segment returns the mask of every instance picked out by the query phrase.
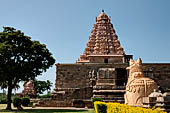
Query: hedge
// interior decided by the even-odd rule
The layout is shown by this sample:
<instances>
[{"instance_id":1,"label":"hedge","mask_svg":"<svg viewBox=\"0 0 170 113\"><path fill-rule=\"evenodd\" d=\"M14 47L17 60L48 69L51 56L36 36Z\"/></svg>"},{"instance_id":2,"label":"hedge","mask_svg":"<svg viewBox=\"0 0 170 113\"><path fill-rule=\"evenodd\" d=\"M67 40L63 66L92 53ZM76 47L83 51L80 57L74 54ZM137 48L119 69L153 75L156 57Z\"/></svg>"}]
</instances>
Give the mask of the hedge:
<instances>
[{"instance_id":1,"label":"hedge","mask_svg":"<svg viewBox=\"0 0 170 113\"><path fill-rule=\"evenodd\" d=\"M128 105L117 103L108 103L96 101L95 103L94 101L95 112L98 113L167 113L165 112L164 112L158 109L147 109L140 107L132 107Z\"/></svg>"}]
</instances>

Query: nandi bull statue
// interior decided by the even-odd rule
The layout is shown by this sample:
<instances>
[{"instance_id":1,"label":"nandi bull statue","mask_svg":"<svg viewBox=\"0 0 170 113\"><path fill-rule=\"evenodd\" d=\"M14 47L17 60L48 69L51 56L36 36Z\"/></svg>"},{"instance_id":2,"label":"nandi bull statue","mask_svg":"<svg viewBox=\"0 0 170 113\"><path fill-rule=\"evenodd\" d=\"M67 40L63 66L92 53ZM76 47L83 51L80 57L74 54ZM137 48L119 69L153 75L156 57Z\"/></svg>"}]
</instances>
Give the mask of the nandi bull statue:
<instances>
[{"instance_id":1,"label":"nandi bull statue","mask_svg":"<svg viewBox=\"0 0 170 113\"><path fill-rule=\"evenodd\" d=\"M158 87L155 81L149 78L144 76L142 69L142 62L140 58L136 61L135 62L132 58L129 63L130 66L126 68L128 69L126 70L129 70L129 74L128 81L126 87L125 100L125 104L127 104L133 106L142 106L142 98L145 97L146 97L154 91L154 89L157 89Z\"/></svg>"}]
</instances>

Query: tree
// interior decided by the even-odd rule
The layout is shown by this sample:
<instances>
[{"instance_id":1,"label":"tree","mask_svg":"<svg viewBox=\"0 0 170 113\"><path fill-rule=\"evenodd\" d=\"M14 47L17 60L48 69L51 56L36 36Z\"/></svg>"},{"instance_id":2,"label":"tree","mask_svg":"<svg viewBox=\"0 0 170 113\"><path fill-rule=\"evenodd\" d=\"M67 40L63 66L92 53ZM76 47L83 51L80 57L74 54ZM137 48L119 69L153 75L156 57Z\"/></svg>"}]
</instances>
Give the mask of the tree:
<instances>
[{"instance_id":1,"label":"tree","mask_svg":"<svg viewBox=\"0 0 170 113\"><path fill-rule=\"evenodd\" d=\"M46 88L48 94L50 90L51 92L51 88L52 84L48 79L47 81L46 84L47 82Z\"/></svg>"},{"instance_id":2,"label":"tree","mask_svg":"<svg viewBox=\"0 0 170 113\"><path fill-rule=\"evenodd\" d=\"M42 72L44 72L55 63L55 59L52 56L52 55L47 48L45 44L42 44L38 41L32 41L30 37L25 35L24 34L24 33L11 27L4 27L4 28L3 32L0 32L0 78L0 83L7 83L8 93L8 97L7 95L8 100L7 107L6 109L11 110L11 97L12 89L14 89L17 83L21 81L25 81L33 79L37 76L42 74Z\"/></svg>"},{"instance_id":3,"label":"tree","mask_svg":"<svg viewBox=\"0 0 170 113\"><path fill-rule=\"evenodd\" d=\"M7 89L7 83L3 82L0 82L0 86L3 91L4 94L6 87ZM19 83L17 83L14 88L14 89L15 94L17 89L18 90L20 88Z\"/></svg>"},{"instance_id":4,"label":"tree","mask_svg":"<svg viewBox=\"0 0 170 113\"><path fill-rule=\"evenodd\" d=\"M31 82L33 82L36 93L41 94L43 94L44 91L47 91L47 94L49 90L51 90L52 83L48 80L47 81L43 81L37 80L36 79Z\"/></svg>"},{"instance_id":5,"label":"tree","mask_svg":"<svg viewBox=\"0 0 170 113\"><path fill-rule=\"evenodd\" d=\"M0 81L0 86L3 91L3 93L6 93L5 90L7 87L7 83L1 82Z\"/></svg>"}]
</instances>

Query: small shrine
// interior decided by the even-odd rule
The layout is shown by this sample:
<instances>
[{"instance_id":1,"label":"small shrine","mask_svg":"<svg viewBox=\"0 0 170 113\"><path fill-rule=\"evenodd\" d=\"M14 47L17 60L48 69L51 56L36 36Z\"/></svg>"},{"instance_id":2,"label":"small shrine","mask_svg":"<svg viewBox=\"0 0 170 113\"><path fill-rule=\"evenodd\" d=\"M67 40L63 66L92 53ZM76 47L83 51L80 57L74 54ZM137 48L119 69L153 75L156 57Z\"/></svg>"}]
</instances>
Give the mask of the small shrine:
<instances>
[{"instance_id":1,"label":"small shrine","mask_svg":"<svg viewBox=\"0 0 170 113\"><path fill-rule=\"evenodd\" d=\"M25 84L24 89L21 94L23 95L21 96L27 96L31 98L35 98L37 95L37 94L34 88L34 84L30 81L32 80L30 80Z\"/></svg>"}]
</instances>

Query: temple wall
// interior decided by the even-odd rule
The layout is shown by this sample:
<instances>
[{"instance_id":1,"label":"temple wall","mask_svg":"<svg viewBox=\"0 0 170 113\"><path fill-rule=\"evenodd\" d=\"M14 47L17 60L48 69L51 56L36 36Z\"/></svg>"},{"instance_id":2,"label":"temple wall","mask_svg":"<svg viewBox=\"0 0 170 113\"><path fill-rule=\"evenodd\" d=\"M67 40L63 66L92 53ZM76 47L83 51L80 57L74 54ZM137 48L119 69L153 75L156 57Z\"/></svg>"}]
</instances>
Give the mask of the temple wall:
<instances>
[{"instance_id":1,"label":"temple wall","mask_svg":"<svg viewBox=\"0 0 170 113\"><path fill-rule=\"evenodd\" d=\"M97 63L95 64L58 64L56 65L57 69L56 76L56 88L81 88L90 87L89 82L89 72L90 70L94 70L95 72L96 73L99 68L125 68L129 65L127 64L107 64ZM143 69L145 76L147 76L156 81L158 85L164 88L170 88L170 84L169 86L170 80L170 64L152 63L144 63L143 65Z\"/></svg>"},{"instance_id":2,"label":"temple wall","mask_svg":"<svg viewBox=\"0 0 170 113\"><path fill-rule=\"evenodd\" d=\"M89 62L92 63L105 63L105 59L108 59L108 63L114 63L112 62L117 63L123 63L124 56L110 56L112 57L108 56L104 57L97 56L91 57L91 55L89 58Z\"/></svg>"},{"instance_id":3,"label":"temple wall","mask_svg":"<svg viewBox=\"0 0 170 113\"><path fill-rule=\"evenodd\" d=\"M88 75L89 68L87 66L81 65L76 65L72 64L74 65L64 64L66 65L62 64L59 64L58 66L57 64L56 80L56 87L59 88L80 88L89 87L89 84L86 84L89 82Z\"/></svg>"},{"instance_id":4,"label":"temple wall","mask_svg":"<svg viewBox=\"0 0 170 113\"><path fill-rule=\"evenodd\" d=\"M123 59L125 58L122 57L112 57L114 58L110 58L109 61L110 62L121 63L119 62L123 63Z\"/></svg>"},{"instance_id":5,"label":"temple wall","mask_svg":"<svg viewBox=\"0 0 170 113\"><path fill-rule=\"evenodd\" d=\"M56 88L81 88L90 87L89 82L89 71L94 70L94 71L96 75L96 71L97 72L99 68L125 68L129 65L127 64L114 64L116 65L110 64L105 64L99 63L101 64L57 64L56 67L57 68L56 75Z\"/></svg>"},{"instance_id":6,"label":"temple wall","mask_svg":"<svg viewBox=\"0 0 170 113\"><path fill-rule=\"evenodd\" d=\"M156 64L149 63L145 63L147 64L143 64L143 69L145 76L147 76L156 81L156 83L160 86L165 90L166 89L170 89L170 84L169 86L170 80L170 64L166 63L168 64L164 63L166 64L160 63L154 63Z\"/></svg>"},{"instance_id":7,"label":"temple wall","mask_svg":"<svg viewBox=\"0 0 170 113\"><path fill-rule=\"evenodd\" d=\"M91 64L87 63L89 64L57 64L56 67L57 68L56 73L56 88L54 89L53 96L51 100L45 101L37 106L48 106L53 107L51 106L62 107L78 107L82 106L91 107L91 98L94 97L93 92L94 89L91 86L89 80L89 71L94 70L95 74L99 69L104 68L114 68L120 73L121 68L125 68L128 67L128 64L107 64L101 63ZM169 86L170 80L170 64L143 63L143 69L145 76L147 76L155 80L158 85L162 87L162 89L170 89L170 84ZM108 84L108 81L104 81L107 82ZM118 75L117 71L115 74L117 73Z\"/></svg>"}]
</instances>

